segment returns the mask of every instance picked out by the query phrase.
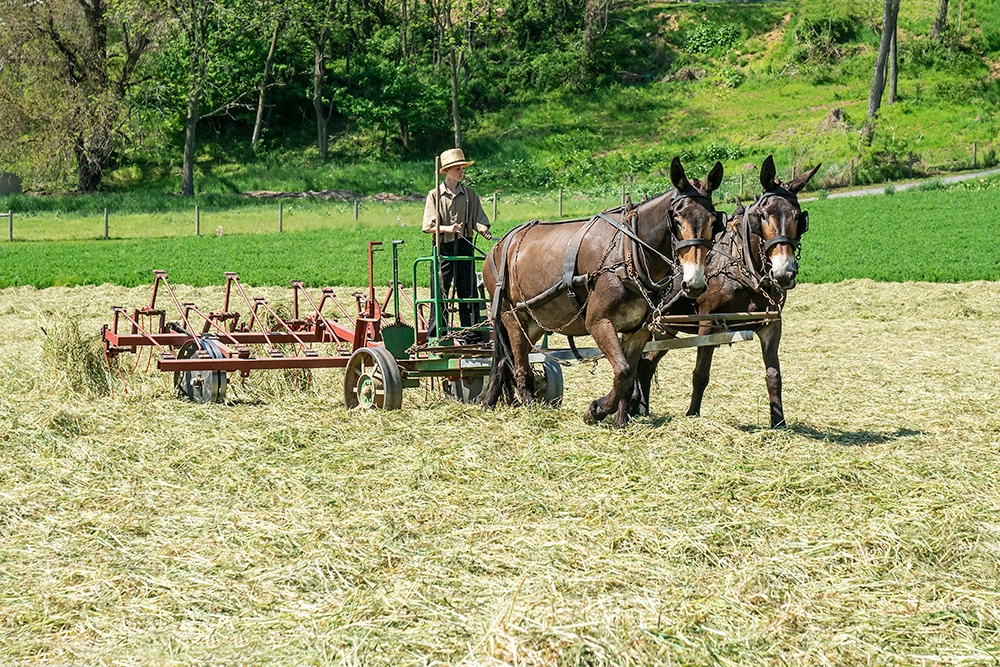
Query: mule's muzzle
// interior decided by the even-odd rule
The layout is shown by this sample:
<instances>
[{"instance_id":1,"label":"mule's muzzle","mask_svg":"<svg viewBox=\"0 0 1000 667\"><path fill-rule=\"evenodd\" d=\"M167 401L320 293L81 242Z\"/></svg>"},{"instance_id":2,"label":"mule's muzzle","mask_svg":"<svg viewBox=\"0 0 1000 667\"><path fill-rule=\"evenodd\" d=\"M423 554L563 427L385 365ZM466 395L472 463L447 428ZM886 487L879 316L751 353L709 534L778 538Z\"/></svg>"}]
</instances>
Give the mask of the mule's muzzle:
<instances>
[{"instance_id":1,"label":"mule's muzzle","mask_svg":"<svg viewBox=\"0 0 1000 667\"><path fill-rule=\"evenodd\" d=\"M696 280L688 281L682 281L681 288L682 293L686 298L695 299L702 295L706 291L707 285L706 281L702 280L700 281Z\"/></svg>"},{"instance_id":2,"label":"mule's muzzle","mask_svg":"<svg viewBox=\"0 0 1000 667\"><path fill-rule=\"evenodd\" d=\"M786 290L793 289L796 285L798 268L779 270L774 266L770 272L770 277L774 283L778 285L781 289Z\"/></svg>"}]
</instances>

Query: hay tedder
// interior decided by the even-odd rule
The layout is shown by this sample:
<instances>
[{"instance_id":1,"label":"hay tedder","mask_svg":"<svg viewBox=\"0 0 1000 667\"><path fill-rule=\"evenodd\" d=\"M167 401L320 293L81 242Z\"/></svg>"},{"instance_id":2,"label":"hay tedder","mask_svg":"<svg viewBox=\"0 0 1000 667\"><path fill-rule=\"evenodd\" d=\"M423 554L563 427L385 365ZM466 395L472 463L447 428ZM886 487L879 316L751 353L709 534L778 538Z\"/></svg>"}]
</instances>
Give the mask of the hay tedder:
<instances>
[{"instance_id":1,"label":"hay tedder","mask_svg":"<svg viewBox=\"0 0 1000 667\"><path fill-rule=\"evenodd\" d=\"M403 241L392 241L392 283L384 300L378 301L374 281L374 257L382 242L368 242L369 285L367 293L355 292L353 310L345 306L328 286L315 299L301 281L292 281L291 314L260 296L250 297L236 274L227 272L221 310L208 312L178 298L164 271L155 271L150 302L138 308L113 307L113 322L102 329L104 349L109 362L125 353L135 354L137 367L142 348L158 352L157 369L173 373L177 395L201 403L223 402L232 373L245 377L253 370L345 368L344 396L347 407L400 409L403 388L419 386L424 378L439 378L445 395L467 402L476 398L491 367L490 344L461 345L460 329L448 325L448 311L464 299L448 298L433 288L428 299L417 296L417 270L428 265L436 276L438 262L449 257L430 256L418 258L413 265L413 287L409 295L399 282L398 249ZM558 405L563 395L562 372L559 363L542 354L534 354L539 399ZM414 325L403 320L400 308L401 298L412 310ZM429 318L438 317L437 337L427 338ZM166 308L157 303L164 291L170 303ZM489 328L483 323L476 328L483 333Z\"/></svg>"}]
</instances>

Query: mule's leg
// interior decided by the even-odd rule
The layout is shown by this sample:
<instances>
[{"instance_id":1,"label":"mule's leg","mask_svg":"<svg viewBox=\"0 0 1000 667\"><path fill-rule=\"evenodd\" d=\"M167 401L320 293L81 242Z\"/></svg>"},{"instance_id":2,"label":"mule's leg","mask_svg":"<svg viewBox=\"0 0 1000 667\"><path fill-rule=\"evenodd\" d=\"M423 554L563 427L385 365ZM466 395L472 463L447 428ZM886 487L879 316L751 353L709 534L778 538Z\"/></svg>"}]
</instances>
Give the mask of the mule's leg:
<instances>
[{"instance_id":1,"label":"mule's leg","mask_svg":"<svg viewBox=\"0 0 1000 667\"><path fill-rule=\"evenodd\" d=\"M648 330L643 329L624 340L623 351L626 361L626 365L624 369L624 375L620 381L616 381L614 390L620 392L617 399L618 407L615 425L619 428L623 428L627 425L630 415L629 409L637 385L636 371L643 354L644 348L650 336Z\"/></svg>"},{"instance_id":2,"label":"mule's leg","mask_svg":"<svg viewBox=\"0 0 1000 667\"><path fill-rule=\"evenodd\" d=\"M643 329L629 339L629 356L623 349L614 325L609 319L604 318L588 323L588 331L611 365L614 377L611 391L603 397L592 402L584 418L588 423L596 423L601 421L614 411L621 413L616 420L616 426L624 426L627 419L627 403L632 394L636 362L649 336L648 330Z\"/></svg>"},{"instance_id":3,"label":"mule's leg","mask_svg":"<svg viewBox=\"0 0 1000 667\"><path fill-rule=\"evenodd\" d=\"M665 351L658 351L643 354L640 358L637 365L635 383L629 410L630 415L637 416L650 416L651 384L659 362L666 353Z\"/></svg>"},{"instance_id":4,"label":"mule's leg","mask_svg":"<svg viewBox=\"0 0 1000 667\"><path fill-rule=\"evenodd\" d=\"M703 397L710 380L710 374L714 352L717 346L702 346L698 348L695 368L692 375L692 391L690 404L686 416L699 416Z\"/></svg>"},{"instance_id":5,"label":"mule's leg","mask_svg":"<svg viewBox=\"0 0 1000 667\"><path fill-rule=\"evenodd\" d=\"M766 371L766 381L770 406L770 414L771 428L783 428L785 424L782 401L782 383L779 357L778 353L781 335L781 321L776 321L763 326L755 332L760 339L762 354Z\"/></svg>"},{"instance_id":6,"label":"mule's leg","mask_svg":"<svg viewBox=\"0 0 1000 667\"><path fill-rule=\"evenodd\" d=\"M505 323L511 339L511 346L514 364L515 399L521 406L530 404L534 397L534 378L529 361L529 356L533 343L540 337L543 332L532 319L526 323L513 313L509 313L504 316Z\"/></svg>"}]
</instances>

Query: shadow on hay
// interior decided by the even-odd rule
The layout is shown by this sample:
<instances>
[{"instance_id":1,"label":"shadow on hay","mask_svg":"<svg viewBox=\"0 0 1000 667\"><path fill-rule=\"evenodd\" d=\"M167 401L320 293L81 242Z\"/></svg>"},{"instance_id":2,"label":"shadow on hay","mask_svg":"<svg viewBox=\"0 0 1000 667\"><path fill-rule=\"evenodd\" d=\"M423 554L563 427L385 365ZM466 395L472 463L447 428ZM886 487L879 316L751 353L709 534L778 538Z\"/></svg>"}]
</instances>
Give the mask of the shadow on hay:
<instances>
[{"instance_id":1,"label":"shadow on hay","mask_svg":"<svg viewBox=\"0 0 1000 667\"><path fill-rule=\"evenodd\" d=\"M905 428L900 428L893 432L880 432L863 429L855 431L848 431L834 428L820 429L808 425L799 424L787 426L790 432L818 441L834 443L839 445L860 447L885 444L906 437L924 435L923 431ZM772 429L758 426L743 426L738 428L745 432L767 431Z\"/></svg>"}]
</instances>

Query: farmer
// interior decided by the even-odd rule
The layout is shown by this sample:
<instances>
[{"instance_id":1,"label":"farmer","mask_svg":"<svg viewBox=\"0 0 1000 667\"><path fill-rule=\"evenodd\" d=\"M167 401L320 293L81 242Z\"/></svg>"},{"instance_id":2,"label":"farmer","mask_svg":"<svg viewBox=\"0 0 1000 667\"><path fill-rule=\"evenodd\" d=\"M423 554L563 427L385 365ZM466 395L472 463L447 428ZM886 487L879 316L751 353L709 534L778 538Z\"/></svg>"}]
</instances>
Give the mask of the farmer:
<instances>
[{"instance_id":1,"label":"farmer","mask_svg":"<svg viewBox=\"0 0 1000 667\"><path fill-rule=\"evenodd\" d=\"M455 148L444 151L440 157L440 173L444 175L444 180L436 189L429 192L426 200L422 228L425 233L439 233L439 254L443 257L474 257L474 245L471 237L476 231L487 240L491 240L490 224L479 197L472 188L462 184L466 168L474 163L466 160L462 149ZM477 296L475 262L470 260L445 260L440 262L440 287L443 295L449 294L453 281L459 299L473 298ZM458 309L462 328L469 328L480 322L480 304L462 303ZM428 337L436 336L436 314L432 308ZM477 331L463 337L465 342L482 342Z\"/></svg>"}]
</instances>

